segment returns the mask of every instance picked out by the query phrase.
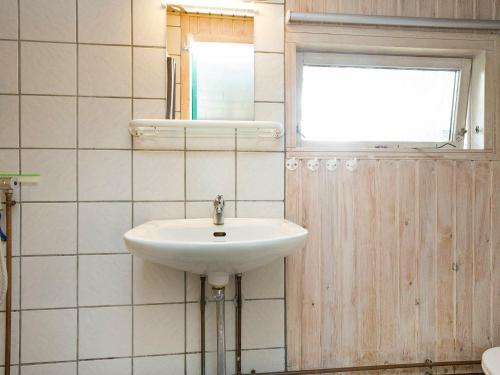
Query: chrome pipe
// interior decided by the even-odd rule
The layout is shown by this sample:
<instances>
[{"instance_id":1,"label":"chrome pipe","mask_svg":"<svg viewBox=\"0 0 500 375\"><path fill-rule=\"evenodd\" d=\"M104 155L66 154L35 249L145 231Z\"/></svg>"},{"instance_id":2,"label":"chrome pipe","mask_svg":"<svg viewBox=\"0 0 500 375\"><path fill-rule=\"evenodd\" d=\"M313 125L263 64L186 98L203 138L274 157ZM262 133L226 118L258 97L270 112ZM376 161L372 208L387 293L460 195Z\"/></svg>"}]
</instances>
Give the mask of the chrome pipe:
<instances>
[{"instance_id":1,"label":"chrome pipe","mask_svg":"<svg viewBox=\"0 0 500 375\"><path fill-rule=\"evenodd\" d=\"M332 23L362 25L395 26L412 27L446 28L459 29L471 29L500 30L500 20L478 20L460 19L438 18L410 17L378 16L349 14L292 12L288 11L286 18L287 23Z\"/></svg>"},{"instance_id":2,"label":"chrome pipe","mask_svg":"<svg viewBox=\"0 0 500 375\"><path fill-rule=\"evenodd\" d=\"M212 295L216 302L217 338L217 375L226 375L226 369L225 346L225 288L212 288Z\"/></svg>"}]
</instances>

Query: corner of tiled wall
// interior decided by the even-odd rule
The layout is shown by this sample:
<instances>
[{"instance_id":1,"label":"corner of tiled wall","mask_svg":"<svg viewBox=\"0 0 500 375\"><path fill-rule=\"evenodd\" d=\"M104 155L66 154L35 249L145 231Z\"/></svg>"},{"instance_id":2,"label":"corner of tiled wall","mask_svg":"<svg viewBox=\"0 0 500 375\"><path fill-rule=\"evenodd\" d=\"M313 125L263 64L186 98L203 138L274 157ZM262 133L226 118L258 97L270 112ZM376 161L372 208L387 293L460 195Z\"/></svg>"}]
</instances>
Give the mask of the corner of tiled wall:
<instances>
[{"instance_id":1,"label":"corner of tiled wall","mask_svg":"<svg viewBox=\"0 0 500 375\"><path fill-rule=\"evenodd\" d=\"M226 195L229 215L241 217L284 217L284 144L263 144L235 138L231 144L206 145L181 139L162 141L131 140L127 130L129 118L160 118L165 116L165 44L177 38L166 31L179 26L178 19L167 20L159 0L46 0L0 0L0 170L16 172L38 172L43 175L38 185L24 187L15 197L19 203L14 209L14 278L13 370L24 375L150 374L169 369L168 374L199 374L199 277L131 258L123 245L122 233L131 227L151 219L209 216L210 201L217 192ZM285 364L285 340L284 267L282 261L243 275L243 371L284 369ZM259 120L284 120L283 77L284 73L283 32L284 4L278 1L258 5L255 21L255 117ZM228 370L234 367L233 302L234 286L228 287ZM207 315L208 369L215 367L213 309L210 301ZM209 172L208 166L219 171L217 176Z\"/></svg>"}]
</instances>

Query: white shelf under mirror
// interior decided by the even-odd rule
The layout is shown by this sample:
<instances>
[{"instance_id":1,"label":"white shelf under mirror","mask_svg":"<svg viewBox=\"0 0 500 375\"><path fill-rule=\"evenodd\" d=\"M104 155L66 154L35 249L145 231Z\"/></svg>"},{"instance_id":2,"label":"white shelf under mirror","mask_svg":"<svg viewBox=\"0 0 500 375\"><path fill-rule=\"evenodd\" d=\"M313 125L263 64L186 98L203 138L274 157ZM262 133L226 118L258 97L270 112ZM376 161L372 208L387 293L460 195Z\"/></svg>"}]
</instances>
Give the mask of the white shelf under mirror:
<instances>
[{"instance_id":1,"label":"white shelf under mirror","mask_svg":"<svg viewBox=\"0 0 500 375\"><path fill-rule=\"evenodd\" d=\"M236 134L241 137L256 138L271 138L278 139L282 137L284 133L284 129L282 124L278 122L266 121L239 121L217 120L180 120L158 119L137 119L130 121L129 131L132 136L139 137L171 137L171 138L187 136L187 137L202 138L234 137Z\"/></svg>"}]
</instances>

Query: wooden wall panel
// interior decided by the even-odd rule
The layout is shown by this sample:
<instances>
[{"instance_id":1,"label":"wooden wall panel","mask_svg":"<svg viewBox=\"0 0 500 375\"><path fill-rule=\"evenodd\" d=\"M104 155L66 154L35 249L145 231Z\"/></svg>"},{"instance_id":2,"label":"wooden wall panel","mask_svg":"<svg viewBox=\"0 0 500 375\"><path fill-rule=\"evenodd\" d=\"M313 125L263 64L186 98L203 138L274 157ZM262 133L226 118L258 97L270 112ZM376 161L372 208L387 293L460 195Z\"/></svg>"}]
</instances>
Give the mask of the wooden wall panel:
<instances>
[{"instance_id":1,"label":"wooden wall panel","mask_svg":"<svg viewBox=\"0 0 500 375\"><path fill-rule=\"evenodd\" d=\"M453 18L474 19L499 19L500 15L500 9L499 0L387 0L286 0L287 10L302 12L335 12L349 14L381 15L390 16L425 17Z\"/></svg>"},{"instance_id":2,"label":"wooden wall panel","mask_svg":"<svg viewBox=\"0 0 500 375\"><path fill-rule=\"evenodd\" d=\"M346 170L344 160L335 171L328 171L323 160L318 171L309 171L306 161L302 160L297 171L287 171L287 217L308 228L310 233L307 249L287 260L288 361L291 369L399 362L479 359L482 352L491 345L500 345L500 234L500 162L436 160L360 160L356 171Z\"/></svg>"}]
</instances>

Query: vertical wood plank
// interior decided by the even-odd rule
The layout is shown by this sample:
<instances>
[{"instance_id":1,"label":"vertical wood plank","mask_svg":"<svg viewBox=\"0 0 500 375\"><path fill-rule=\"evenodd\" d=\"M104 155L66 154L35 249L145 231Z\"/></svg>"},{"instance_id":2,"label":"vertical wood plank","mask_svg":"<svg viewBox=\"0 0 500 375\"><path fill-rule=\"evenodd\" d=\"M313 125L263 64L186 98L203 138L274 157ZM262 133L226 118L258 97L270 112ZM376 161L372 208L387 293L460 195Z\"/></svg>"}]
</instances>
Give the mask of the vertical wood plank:
<instances>
[{"instance_id":1,"label":"vertical wood plank","mask_svg":"<svg viewBox=\"0 0 500 375\"><path fill-rule=\"evenodd\" d=\"M500 0L492 0L493 2L493 18L496 20L500 20Z\"/></svg>"},{"instance_id":2,"label":"vertical wood plank","mask_svg":"<svg viewBox=\"0 0 500 375\"><path fill-rule=\"evenodd\" d=\"M376 269L378 273L378 310L380 332L378 350L380 354L379 360L394 363L401 360L399 355L398 334L400 325L399 314L399 258L398 249L399 239L398 235L399 229L398 203L399 199L399 189L398 162L393 160L383 160L379 162L376 183L378 215L376 224L377 232L377 250L378 260Z\"/></svg>"},{"instance_id":3,"label":"vertical wood plank","mask_svg":"<svg viewBox=\"0 0 500 375\"><path fill-rule=\"evenodd\" d=\"M338 352L341 345L341 305L339 302L339 297L342 292L341 279L342 272L341 265L341 243L339 237L339 181L344 170L339 168L334 171L326 171L325 161L322 161L320 169L324 169L325 171L320 192L323 204L323 208L321 215L322 257L322 297L321 336L322 368L334 367L338 358Z\"/></svg>"},{"instance_id":4,"label":"vertical wood plank","mask_svg":"<svg viewBox=\"0 0 500 375\"><path fill-rule=\"evenodd\" d=\"M398 12L398 0L375 0L374 8L375 7L374 13L377 15L390 16L396 16Z\"/></svg>"},{"instance_id":5,"label":"vertical wood plank","mask_svg":"<svg viewBox=\"0 0 500 375\"><path fill-rule=\"evenodd\" d=\"M377 283L376 260L376 229L377 225L376 204L376 172L377 162L373 160L364 160L359 163L357 170L353 172L355 181L354 189L354 227L361 229L356 231L355 241L356 263L356 277L358 284L358 307L357 312L359 363L366 364L375 363L377 359L378 330L377 323L377 304L376 287Z\"/></svg>"},{"instance_id":6,"label":"vertical wood plank","mask_svg":"<svg viewBox=\"0 0 500 375\"><path fill-rule=\"evenodd\" d=\"M327 13L338 13L339 11L339 0L325 0L325 4L324 5L326 14Z\"/></svg>"},{"instance_id":7,"label":"vertical wood plank","mask_svg":"<svg viewBox=\"0 0 500 375\"><path fill-rule=\"evenodd\" d=\"M485 20L492 19L494 18L493 7L493 1L491 0L475 0L475 18L477 19L481 19Z\"/></svg>"},{"instance_id":8,"label":"vertical wood plank","mask_svg":"<svg viewBox=\"0 0 500 375\"><path fill-rule=\"evenodd\" d=\"M424 361L429 358L435 358L436 306L436 212L437 207L436 198L436 184L435 161L423 160L418 162L418 197L419 203L418 214L419 218L418 229L419 227L418 244L419 247L417 265L418 263L418 295L417 299L418 311L418 329L417 333L418 341L418 361Z\"/></svg>"},{"instance_id":9,"label":"vertical wood plank","mask_svg":"<svg viewBox=\"0 0 500 375\"><path fill-rule=\"evenodd\" d=\"M321 233L324 228L321 220L323 215L321 215L323 199L319 199L324 195L317 192L323 191L320 181L324 178L326 168L321 168L316 171L309 170L306 165L307 161L301 160L302 210L302 225L309 230L308 240L302 256L303 260L303 272L299 275L303 278L302 283L303 290L302 299L302 368L318 368L321 364L321 352L319 349L321 345L321 303L322 243Z\"/></svg>"},{"instance_id":10,"label":"vertical wood plank","mask_svg":"<svg viewBox=\"0 0 500 375\"><path fill-rule=\"evenodd\" d=\"M455 0L437 0L436 9L436 16L439 18L454 18L455 10Z\"/></svg>"},{"instance_id":11,"label":"vertical wood plank","mask_svg":"<svg viewBox=\"0 0 500 375\"><path fill-rule=\"evenodd\" d=\"M454 320L455 314L454 307L455 273L454 275L455 253L455 166L454 161L438 161L436 168L437 194L437 246L436 250L437 264L436 269L437 273L436 296L436 321L436 360L449 360L453 358L454 350Z\"/></svg>"},{"instance_id":12,"label":"vertical wood plank","mask_svg":"<svg viewBox=\"0 0 500 375\"><path fill-rule=\"evenodd\" d=\"M358 349L357 340L358 336L357 327L357 285L355 275L357 274L356 269L356 250L354 242L355 238L355 229L353 225L354 219L354 197L352 188L354 185L354 174L346 170L345 160L340 165L343 170L343 176L342 183L339 184L340 194L340 240L342 244L341 261L342 259L342 292L341 299L342 311L341 315L342 319L341 336L340 361L339 365L346 366L354 364L358 356Z\"/></svg>"},{"instance_id":13,"label":"vertical wood plank","mask_svg":"<svg viewBox=\"0 0 500 375\"><path fill-rule=\"evenodd\" d=\"M400 347L401 361L416 361L416 308L415 304L416 296L416 255L417 251L416 240L417 221L416 188L417 184L416 165L416 161L400 161L398 181L399 191L398 197L399 203L399 267L400 271L399 288L399 300L400 320L398 342Z\"/></svg>"},{"instance_id":14,"label":"vertical wood plank","mask_svg":"<svg viewBox=\"0 0 500 375\"><path fill-rule=\"evenodd\" d=\"M303 250L286 258L286 286L287 342L287 365L289 370L299 370L301 361L302 333L302 296L303 292L302 277L297 277L303 273L302 260ZM301 169L299 165L299 169L292 171L286 170L286 205L285 210L287 219L301 225L300 209L302 200L301 197Z\"/></svg>"},{"instance_id":15,"label":"vertical wood plank","mask_svg":"<svg viewBox=\"0 0 500 375\"><path fill-rule=\"evenodd\" d=\"M500 308L498 308L498 299L500 295L500 232L497 227L500 223L500 162L492 162L492 171L493 175L492 180L492 222L494 226L492 232L492 283L491 302L494 307L492 311L492 346L500 346Z\"/></svg>"},{"instance_id":16,"label":"vertical wood plank","mask_svg":"<svg viewBox=\"0 0 500 375\"><path fill-rule=\"evenodd\" d=\"M360 12L360 0L339 0L339 13L350 14L359 14Z\"/></svg>"},{"instance_id":17,"label":"vertical wood plank","mask_svg":"<svg viewBox=\"0 0 500 375\"><path fill-rule=\"evenodd\" d=\"M417 13L418 17L421 17L432 18L436 17L437 0L419 0L417 3Z\"/></svg>"},{"instance_id":18,"label":"vertical wood plank","mask_svg":"<svg viewBox=\"0 0 500 375\"><path fill-rule=\"evenodd\" d=\"M474 0L456 0L455 11L455 18L462 19L473 19L474 17Z\"/></svg>"},{"instance_id":19,"label":"vertical wood plank","mask_svg":"<svg viewBox=\"0 0 500 375\"><path fill-rule=\"evenodd\" d=\"M472 305L473 269L473 234L471 229L473 228L473 176L472 163L469 161L457 161L456 166L456 267L456 314L455 329L456 333L455 342L455 359L465 359L472 358Z\"/></svg>"},{"instance_id":20,"label":"vertical wood plank","mask_svg":"<svg viewBox=\"0 0 500 375\"><path fill-rule=\"evenodd\" d=\"M398 16L409 17L417 17L417 2L413 0L398 0Z\"/></svg>"},{"instance_id":21,"label":"vertical wood plank","mask_svg":"<svg viewBox=\"0 0 500 375\"><path fill-rule=\"evenodd\" d=\"M473 254L474 266L473 311L473 324L472 328L473 350L473 356L480 357L483 351L491 346L491 337L490 326L491 322L490 293L491 261L490 257L491 227L490 176L490 166L489 162L474 162L474 177L474 250Z\"/></svg>"}]
</instances>

